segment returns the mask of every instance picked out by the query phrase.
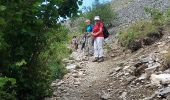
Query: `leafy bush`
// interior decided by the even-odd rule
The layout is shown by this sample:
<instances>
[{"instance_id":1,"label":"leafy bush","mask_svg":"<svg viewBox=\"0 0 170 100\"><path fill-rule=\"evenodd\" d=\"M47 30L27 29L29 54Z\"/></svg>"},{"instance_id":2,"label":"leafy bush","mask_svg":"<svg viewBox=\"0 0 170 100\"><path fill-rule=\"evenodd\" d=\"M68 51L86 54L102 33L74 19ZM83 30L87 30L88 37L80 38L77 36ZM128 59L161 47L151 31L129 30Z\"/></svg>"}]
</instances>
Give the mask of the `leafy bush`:
<instances>
[{"instance_id":1,"label":"leafy bush","mask_svg":"<svg viewBox=\"0 0 170 100\"><path fill-rule=\"evenodd\" d=\"M169 68L170 66L170 51L169 49L168 54L167 52L165 59L166 57L166 64Z\"/></svg>"},{"instance_id":2,"label":"leafy bush","mask_svg":"<svg viewBox=\"0 0 170 100\"><path fill-rule=\"evenodd\" d=\"M170 23L170 8L166 11L165 16L165 23L169 25Z\"/></svg>"},{"instance_id":3,"label":"leafy bush","mask_svg":"<svg viewBox=\"0 0 170 100\"><path fill-rule=\"evenodd\" d=\"M0 88L2 88L7 82L11 82L12 85L16 84L16 80L12 78L6 78L8 77L2 78L1 76L0 81Z\"/></svg>"},{"instance_id":4,"label":"leafy bush","mask_svg":"<svg viewBox=\"0 0 170 100\"><path fill-rule=\"evenodd\" d=\"M16 100L16 94L15 87L16 89L15 83L16 85L16 80L12 78L10 78L4 77L6 78L1 77L0 80L0 99L3 100Z\"/></svg>"},{"instance_id":5,"label":"leafy bush","mask_svg":"<svg viewBox=\"0 0 170 100\"><path fill-rule=\"evenodd\" d=\"M93 24L94 22L94 16L100 16L101 20L107 25L105 26L110 26L108 25L112 24L113 20L115 19L117 15L111 8L111 7L110 3L107 3L103 4L99 4L99 5L95 7L90 11L85 14L85 18L87 18L91 20Z\"/></svg>"},{"instance_id":6,"label":"leafy bush","mask_svg":"<svg viewBox=\"0 0 170 100\"><path fill-rule=\"evenodd\" d=\"M165 11L166 12L161 12L160 10L151 8L145 8L145 11L149 14L151 15L152 21L154 25L159 26L163 26L168 24L169 26L170 22L170 8Z\"/></svg>"},{"instance_id":7,"label":"leafy bush","mask_svg":"<svg viewBox=\"0 0 170 100\"><path fill-rule=\"evenodd\" d=\"M51 32L48 32L47 36L52 37L48 39L47 46L43 53L42 53L40 57L49 68L50 68L52 76L52 79L61 78L62 78L62 77L66 72L67 74L67 71L63 65L62 66L62 62L61 60L66 57L70 54L69 51L69 50L66 46L66 45L69 40L68 33L69 31L63 26L62 26L56 30L52 30Z\"/></svg>"},{"instance_id":8,"label":"leafy bush","mask_svg":"<svg viewBox=\"0 0 170 100\"><path fill-rule=\"evenodd\" d=\"M141 21L137 22L133 24L128 28L122 31L120 31L118 38L119 36L119 40L122 45L123 46L127 48L128 48L129 44L134 41L136 40L134 39L138 39L146 37L148 33L156 32L157 34L158 29L157 31L157 27L150 22L144 21Z\"/></svg>"},{"instance_id":9,"label":"leafy bush","mask_svg":"<svg viewBox=\"0 0 170 100\"><path fill-rule=\"evenodd\" d=\"M70 17L77 14L78 6L77 2L81 3L81 0L68 1L68 0L65 1L49 0L48 4L42 4L41 0L24 1L20 0L21 1L15 0L4 1L0 0L0 56L1 54L0 61L0 73L2 77L8 77L16 79L16 84L15 84L17 88L14 88L14 92L8 92L8 87L14 86L7 82L0 91L1 99L6 96L13 99L10 100L41 100L45 97L51 95L50 85L52 81L52 75L59 77L63 75L62 68L64 67L60 67L56 70L52 69L52 65L58 64L57 66L61 65L60 59L62 59L62 55L58 55L66 52L67 50L65 46L63 41L67 41L67 37L65 29L56 21L60 17L67 18L65 16ZM52 55L52 57L47 57L42 55L47 54L46 56ZM52 74L57 72L57 75Z\"/></svg>"},{"instance_id":10,"label":"leafy bush","mask_svg":"<svg viewBox=\"0 0 170 100\"><path fill-rule=\"evenodd\" d=\"M151 15L152 21L154 25L160 26L164 25L164 19L165 19L163 15L163 12L159 11L161 10L150 8L145 8L145 12L146 12Z\"/></svg>"},{"instance_id":11,"label":"leafy bush","mask_svg":"<svg viewBox=\"0 0 170 100\"><path fill-rule=\"evenodd\" d=\"M111 7L110 3L105 3L103 4L99 4L91 9L87 10L88 11L84 13L79 16L80 17L82 18L79 20L77 20L75 21L79 24L75 26L78 28L79 32L76 33L80 34L78 33L83 32L85 31L86 24L84 23L85 19L90 19L92 24L94 24L94 17L96 16L100 16L101 20L104 22L106 27L110 27L112 26L112 22L113 22L117 15L116 12L114 12L111 8ZM79 19L78 17L77 19ZM109 12L111 13L108 13Z\"/></svg>"}]
</instances>

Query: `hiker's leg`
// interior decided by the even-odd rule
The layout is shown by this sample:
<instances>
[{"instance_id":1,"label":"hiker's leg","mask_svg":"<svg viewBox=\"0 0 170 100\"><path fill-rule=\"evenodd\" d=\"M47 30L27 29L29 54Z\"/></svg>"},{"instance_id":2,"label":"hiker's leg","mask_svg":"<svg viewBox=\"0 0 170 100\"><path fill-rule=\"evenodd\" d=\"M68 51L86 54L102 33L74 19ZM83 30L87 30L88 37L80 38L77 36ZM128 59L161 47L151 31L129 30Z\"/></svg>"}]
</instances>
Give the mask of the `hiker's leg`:
<instances>
[{"instance_id":1,"label":"hiker's leg","mask_svg":"<svg viewBox=\"0 0 170 100\"><path fill-rule=\"evenodd\" d=\"M93 49L92 41L92 37L90 37L89 40L89 51L90 55L93 55L94 50Z\"/></svg>"},{"instance_id":2,"label":"hiker's leg","mask_svg":"<svg viewBox=\"0 0 170 100\"><path fill-rule=\"evenodd\" d=\"M91 61L94 62L98 62L98 58L99 60L98 55L98 48L97 37L94 41L94 60Z\"/></svg>"},{"instance_id":3,"label":"hiker's leg","mask_svg":"<svg viewBox=\"0 0 170 100\"><path fill-rule=\"evenodd\" d=\"M89 53L89 37L86 37L86 42L85 46L86 44L85 49L85 55L88 55Z\"/></svg>"},{"instance_id":4,"label":"hiker's leg","mask_svg":"<svg viewBox=\"0 0 170 100\"><path fill-rule=\"evenodd\" d=\"M98 37L96 39L97 44L96 42L97 46L96 45L97 49L97 56L100 57L100 50L101 46L100 48L101 44L101 39L102 38Z\"/></svg>"},{"instance_id":5,"label":"hiker's leg","mask_svg":"<svg viewBox=\"0 0 170 100\"><path fill-rule=\"evenodd\" d=\"M103 46L104 38L102 37L98 37L98 52L99 58L104 56L103 53Z\"/></svg>"},{"instance_id":6,"label":"hiker's leg","mask_svg":"<svg viewBox=\"0 0 170 100\"><path fill-rule=\"evenodd\" d=\"M94 57L97 58L98 58L98 49L97 38L94 40Z\"/></svg>"},{"instance_id":7,"label":"hiker's leg","mask_svg":"<svg viewBox=\"0 0 170 100\"><path fill-rule=\"evenodd\" d=\"M88 50L87 51L89 55L90 47L90 37L88 37L87 40L87 48Z\"/></svg>"},{"instance_id":8,"label":"hiker's leg","mask_svg":"<svg viewBox=\"0 0 170 100\"><path fill-rule=\"evenodd\" d=\"M85 43L82 43L81 51L85 50L84 49Z\"/></svg>"}]
</instances>

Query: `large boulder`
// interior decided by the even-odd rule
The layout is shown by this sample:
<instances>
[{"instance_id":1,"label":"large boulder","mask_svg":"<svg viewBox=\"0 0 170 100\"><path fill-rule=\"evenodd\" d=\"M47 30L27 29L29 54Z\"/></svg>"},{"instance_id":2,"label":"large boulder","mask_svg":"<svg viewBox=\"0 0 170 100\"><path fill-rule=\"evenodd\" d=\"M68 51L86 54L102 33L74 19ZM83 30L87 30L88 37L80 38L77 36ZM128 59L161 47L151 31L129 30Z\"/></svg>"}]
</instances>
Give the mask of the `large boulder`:
<instances>
[{"instance_id":1,"label":"large boulder","mask_svg":"<svg viewBox=\"0 0 170 100\"><path fill-rule=\"evenodd\" d=\"M152 74L150 79L151 79L152 84L159 86L161 86L161 84L169 84L170 82L170 74L163 74L155 75L157 74Z\"/></svg>"}]
</instances>

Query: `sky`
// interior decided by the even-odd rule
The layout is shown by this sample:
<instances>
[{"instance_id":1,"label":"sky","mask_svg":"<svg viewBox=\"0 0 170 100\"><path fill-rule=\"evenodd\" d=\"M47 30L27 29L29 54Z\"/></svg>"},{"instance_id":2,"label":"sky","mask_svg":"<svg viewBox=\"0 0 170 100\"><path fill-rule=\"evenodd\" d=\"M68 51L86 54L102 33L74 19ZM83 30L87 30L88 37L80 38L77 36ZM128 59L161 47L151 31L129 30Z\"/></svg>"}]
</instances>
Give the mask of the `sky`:
<instances>
[{"instance_id":1,"label":"sky","mask_svg":"<svg viewBox=\"0 0 170 100\"><path fill-rule=\"evenodd\" d=\"M82 8L83 7L85 6L86 7L91 7L93 2L96 0L83 0ZM99 0L100 2L100 3L112 1L113 0Z\"/></svg>"},{"instance_id":2,"label":"sky","mask_svg":"<svg viewBox=\"0 0 170 100\"><path fill-rule=\"evenodd\" d=\"M83 0L83 6L92 6L92 3L96 0ZM101 3L110 1L112 0L99 0Z\"/></svg>"}]
</instances>

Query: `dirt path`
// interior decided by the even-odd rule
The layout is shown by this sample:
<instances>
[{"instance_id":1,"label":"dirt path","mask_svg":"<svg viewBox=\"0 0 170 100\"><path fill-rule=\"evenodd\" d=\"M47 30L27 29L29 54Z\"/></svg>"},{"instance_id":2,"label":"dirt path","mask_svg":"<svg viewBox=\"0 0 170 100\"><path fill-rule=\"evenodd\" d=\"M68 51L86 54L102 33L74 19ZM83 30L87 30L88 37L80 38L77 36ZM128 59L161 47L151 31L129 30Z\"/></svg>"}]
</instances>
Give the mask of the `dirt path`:
<instances>
[{"instance_id":1,"label":"dirt path","mask_svg":"<svg viewBox=\"0 0 170 100\"><path fill-rule=\"evenodd\" d=\"M95 63L91 62L92 58L91 56L87 61L87 59L83 60L72 61L74 65L75 64L79 65L79 67L70 71L62 80L58 80L54 81L52 85L54 90L53 97L48 100L143 100L144 98L152 96L158 88L154 86L150 85L151 81L147 78L145 78L141 80L139 78L145 73L143 68L142 71L138 77L134 75L136 68L134 70L134 65L138 63L141 59L150 57L153 55L157 57L155 59L159 58L160 61L162 61L162 50L163 52L169 49L170 47L170 35L169 30L164 37L152 45L143 48L134 53L125 52L115 43L112 44L112 48L111 52L108 52L105 61L101 63ZM77 58L81 57L79 53L75 53ZM150 99L145 99L148 100L162 100L160 99L153 99L153 97Z\"/></svg>"},{"instance_id":2,"label":"dirt path","mask_svg":"<svg viewBox=\"0 0 170 100\"><path fill-rule=\"evenodd\" d=\"M111 66L111 61L109 60L102 63L94 63L89 61L86 63L86 67L83 68L78 71L84 71L85 75L84 76L80 76L72 77L73 74L71 74L66 78L62 80L65 82L64 85L65 89L68 91L57 99L58 100L98 100L100 97L100 91L91 91L92 87L94 87L99 84L97 83L103 83L106 79L107 81L108 76L110 71L113 66ZM78 86L73 82L77 81ZM66 89L66 87L70 87L68 88Z\"/></svg>"},{"instance_id":3,"label":"dirt path","mask_svg":"<svg viewBox=\"0 0 170 100\"><path fill-rule=\"evenodd\" d=\"M119 56L113 58L115 59L110 59L110 55L108 55L105 59L105 61L101 63L95 63L91 61L93 58L94 57L89 57L88 61L84 61L82 60L80 61L76 61L75 64L79 64L79 66L83 66L83 67L73 70L72 70L61 80L56 80L53 85L54 91L54 97L49 100L53 100L92 100L100 100L100 99L102 95L102 91L94 90L93 91L94 87L98 86L102 83L103 83L107 80L108 80L109 75L117 65L121 60L123 55ZM79 56L83 54L76 54L80 52L74 53Z\"/></svg>"}]
</instances>

